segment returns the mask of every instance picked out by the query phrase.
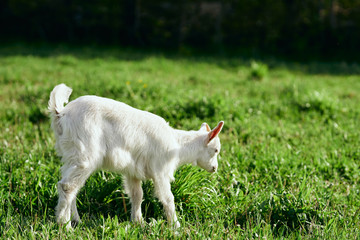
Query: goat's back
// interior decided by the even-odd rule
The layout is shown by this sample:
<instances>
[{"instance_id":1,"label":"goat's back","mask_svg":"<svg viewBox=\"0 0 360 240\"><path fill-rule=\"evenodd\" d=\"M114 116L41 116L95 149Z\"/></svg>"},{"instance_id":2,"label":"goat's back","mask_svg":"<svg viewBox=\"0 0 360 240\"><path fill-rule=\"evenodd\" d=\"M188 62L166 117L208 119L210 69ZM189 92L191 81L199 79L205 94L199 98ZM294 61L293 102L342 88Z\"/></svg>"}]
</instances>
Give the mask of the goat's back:
<instances>
[{"instance_id":1,"label":"goat's back","mask_svg":"<svg viewBox=\"0 0 360 240\"><path fill-rule=\"evenodd\" d=\"M166 122L163 118L151 113L133 108L126 104L110 99L93 96L83 96L67 104L61 113L59 120L62 130L62 134L57 136L62 153L66 152L77 153L82 156L83 160L78 160L83 162L92 161L91 158L95 158L99 168L112 168L117 165L120 171L129 164L133 167L140 167L133 164L145 166L141 175L148 175L152 168L157 168L161 165L166 164L165 159L170 159L175 157L178 147L173 130Z\"/></svg>"}]
</instances>

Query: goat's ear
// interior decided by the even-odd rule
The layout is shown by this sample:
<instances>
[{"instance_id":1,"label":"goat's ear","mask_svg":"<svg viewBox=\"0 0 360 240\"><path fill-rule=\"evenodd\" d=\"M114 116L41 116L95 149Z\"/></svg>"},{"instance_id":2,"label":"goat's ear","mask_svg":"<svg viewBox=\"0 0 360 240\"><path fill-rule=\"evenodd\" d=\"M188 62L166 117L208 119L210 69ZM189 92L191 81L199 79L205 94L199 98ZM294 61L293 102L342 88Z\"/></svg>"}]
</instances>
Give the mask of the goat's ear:
<instances>
[{"instance_id":1,"label":"goat's ear","mask_svg":"<svg viewBox=\"0 0 360 240\"><path fill-rule=\"evenodd\" d=\"M205 123L202 123L200 130L201 131L205 131L210 132L211 130L211 129L208 124L204 122Z\"/></svg>"},{"instance_id":2,"label":"goat's ear","mask_svg":"<svg viewBox=\"0 0 360 240\"><path fill-rule=\"evenodd\" d=\"M224 121L220 121L218 125L214 129L209 132L207 139L207 143L208 143L216 137L220 132L221 131L224 124Z\"/></svg>"}]
</instances>

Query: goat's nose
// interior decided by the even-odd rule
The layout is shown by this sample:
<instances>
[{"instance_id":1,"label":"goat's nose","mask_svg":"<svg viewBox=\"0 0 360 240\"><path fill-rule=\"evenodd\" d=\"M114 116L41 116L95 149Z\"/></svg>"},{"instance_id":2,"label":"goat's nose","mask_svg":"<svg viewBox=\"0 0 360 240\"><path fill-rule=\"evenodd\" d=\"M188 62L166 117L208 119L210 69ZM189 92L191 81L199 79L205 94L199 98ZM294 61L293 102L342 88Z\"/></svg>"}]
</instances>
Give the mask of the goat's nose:
<instances>
[{"instance_id":1,"label":"goat's nose","mask_svg":"<svg viewBox=\"0 0 360 240\"><path fill-rule=\"evenodd\" d=\"M213 166L212 171L215 172L217 171L217 167L215 166Z\"/></svg>"}]
</instances>

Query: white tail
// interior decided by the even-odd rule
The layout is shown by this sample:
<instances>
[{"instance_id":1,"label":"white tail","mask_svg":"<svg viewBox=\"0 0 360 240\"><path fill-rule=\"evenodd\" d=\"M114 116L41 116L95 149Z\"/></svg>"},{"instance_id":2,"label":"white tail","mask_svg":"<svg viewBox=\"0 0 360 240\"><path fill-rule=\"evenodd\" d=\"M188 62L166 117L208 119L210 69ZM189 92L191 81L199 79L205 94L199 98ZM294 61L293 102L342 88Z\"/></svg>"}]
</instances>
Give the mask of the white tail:
<instances>
[{"instance_id":1,"label":"white tail","mask_svg":"<svg viewBox=\"0 0 360 240\"><path fill-rule=\"evenodd\" d=\"M72 89L68 87L64 84L59 84L61 85L57 85L53 90L50 95L50 99L48 104L48 108L50 112L54 115L56 115L60 113L64 108L64 103L68 103L68 100L72 92Z\"/></svg>"}]
</instances>

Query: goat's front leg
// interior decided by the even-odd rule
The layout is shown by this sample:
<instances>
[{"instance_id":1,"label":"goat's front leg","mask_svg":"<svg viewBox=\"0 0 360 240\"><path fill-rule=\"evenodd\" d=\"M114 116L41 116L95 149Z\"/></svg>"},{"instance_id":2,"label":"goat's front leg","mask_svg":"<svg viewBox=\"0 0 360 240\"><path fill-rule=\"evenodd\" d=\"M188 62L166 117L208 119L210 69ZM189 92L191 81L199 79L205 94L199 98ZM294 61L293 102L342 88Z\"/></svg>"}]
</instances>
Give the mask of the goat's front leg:
<instances>
[{"instance_id":1,"label":"goat's front leg","mask_svg":"<svg viewBox=\"0 0 360 240\"><path fill-rule=\"evenodd\" d=\"M142 222L141 203L142 203L143 195L143 191L141 185L141 180L131 177L126 177L124 182L126 193L129 195L131 203L131 220L134 222Z\"/></svg>"},{"instance_id":2,"label":"goat's front leg","mask_svg":"<svg viewBox=\"0 0 360 240\"><path fill-rule=\"evenodd\" d=\"M180 223L178 222L175 210L174 197L171 191L171 187L170 182L168 179L164 178L155 178L154 181L155 192L158 198L163 205L167 218L168 222L174 226L176 228L180 227Z\"/></svg>"}]
</instances>

